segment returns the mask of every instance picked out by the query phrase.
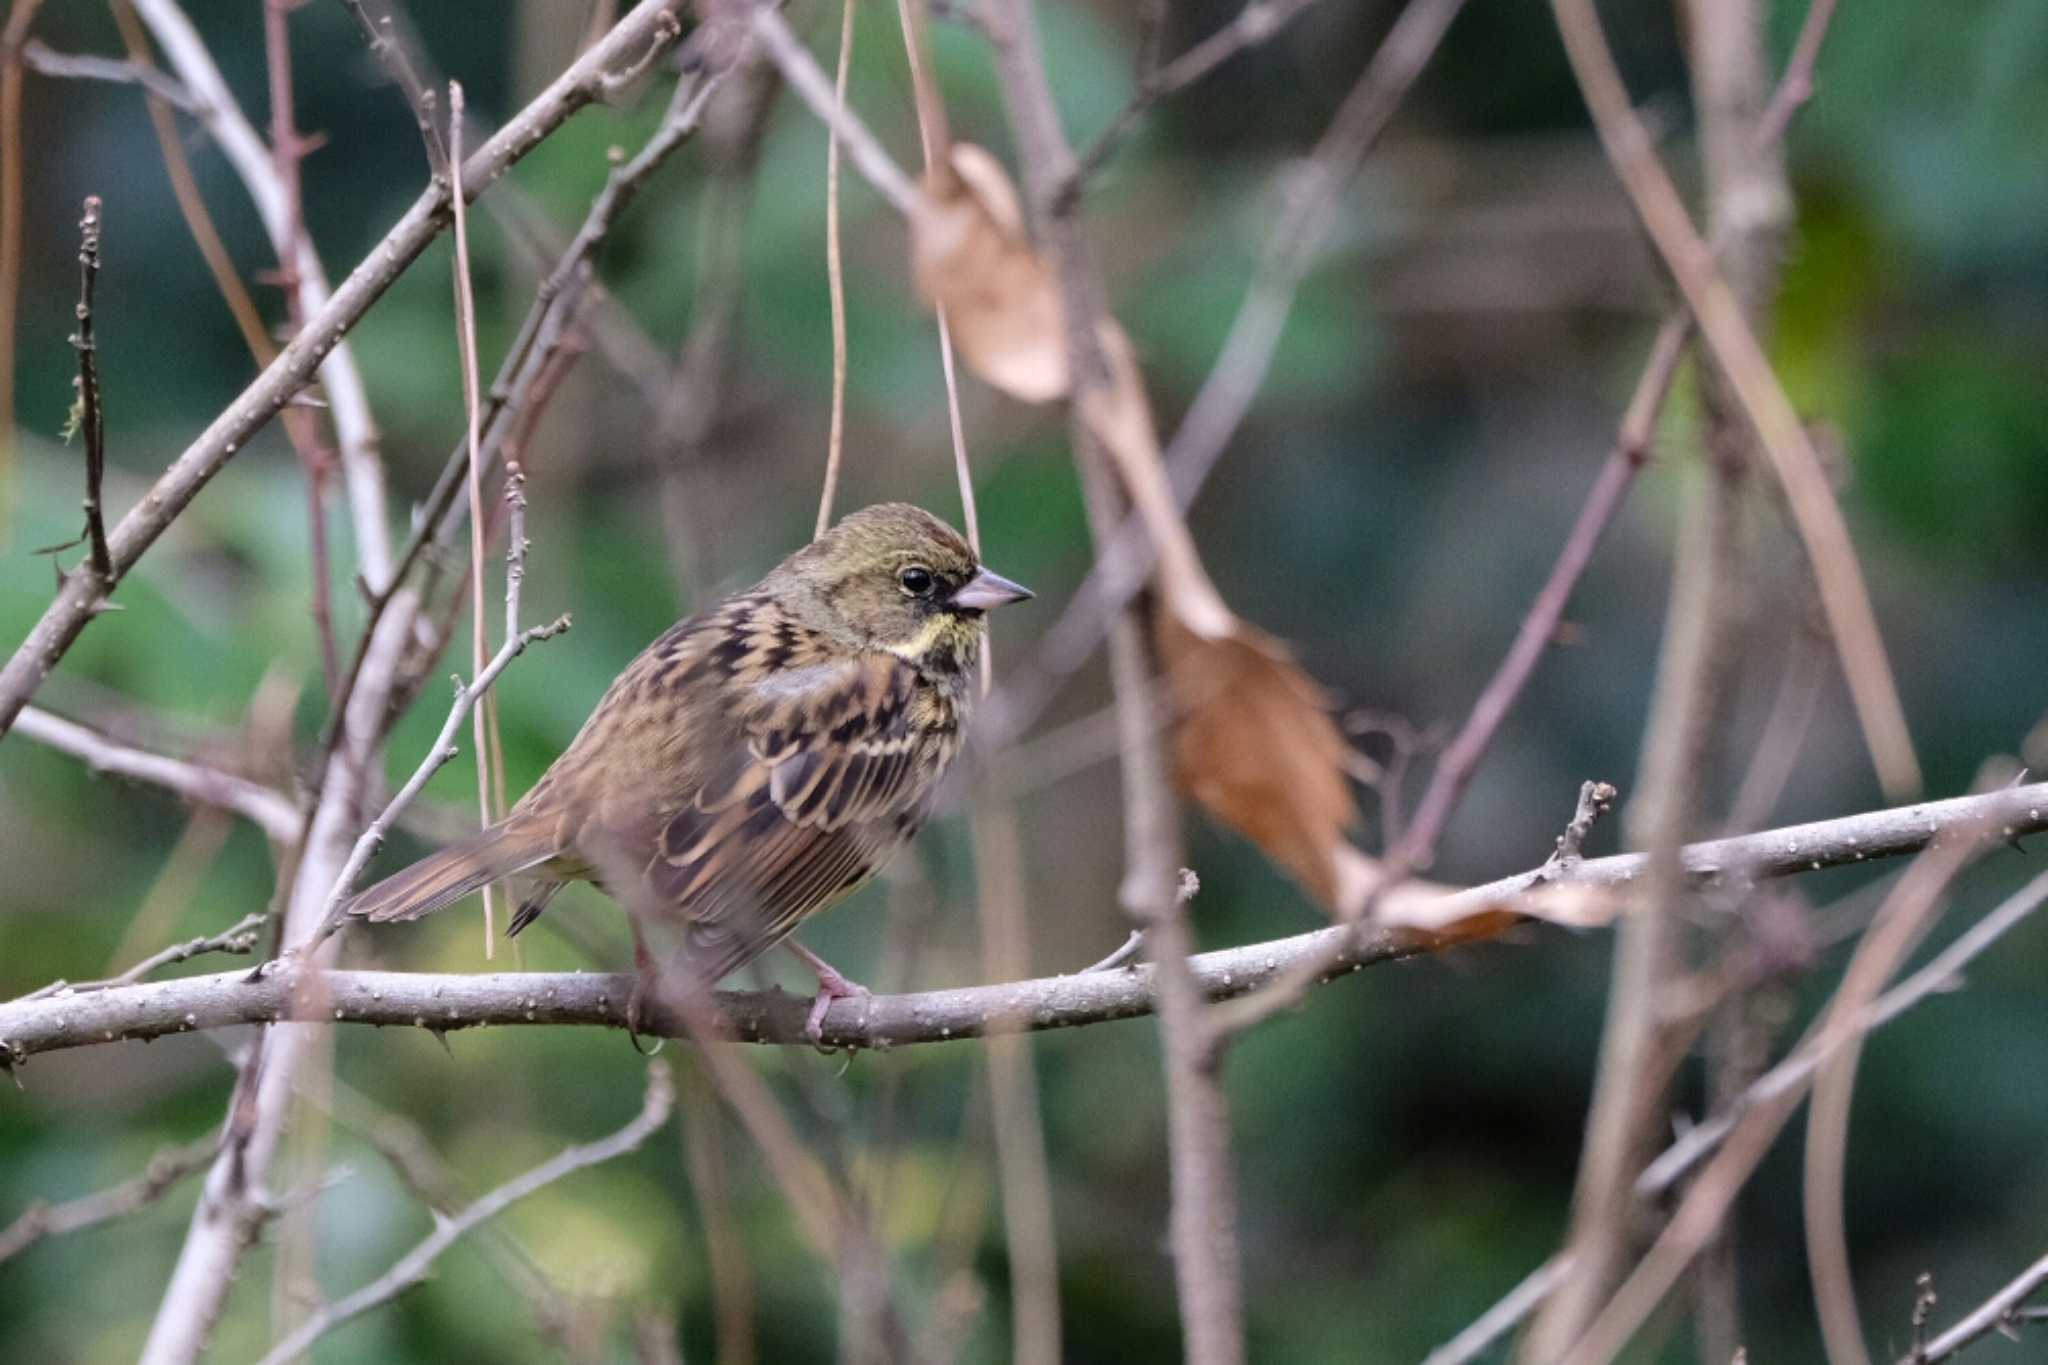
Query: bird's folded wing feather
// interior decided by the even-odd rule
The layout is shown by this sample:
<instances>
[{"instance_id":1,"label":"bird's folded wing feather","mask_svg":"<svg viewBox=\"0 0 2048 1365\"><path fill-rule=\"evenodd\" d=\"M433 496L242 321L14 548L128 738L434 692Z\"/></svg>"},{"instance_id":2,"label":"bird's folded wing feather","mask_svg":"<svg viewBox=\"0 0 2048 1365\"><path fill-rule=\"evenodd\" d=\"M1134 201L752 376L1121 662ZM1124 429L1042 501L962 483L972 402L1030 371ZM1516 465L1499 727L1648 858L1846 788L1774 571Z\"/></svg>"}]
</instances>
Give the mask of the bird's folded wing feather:
<instances>
[{"instance_id":1,"label":"bird's folded wing feather","mask_svg":"<svg viewBox=\"0 0 2048 1365\"><path fill-rule=\"evenodd\" d=\"M727 974L782 940L805 916L827 907L870 878L884 857L914 832L926 811L929 783L920 779L921 754L912 722L916 677L911 667L891 655L865 652L852 657L798 663L768 671L741 692L731 715L733 755L690 805L668 818L648 871L654 895L688 921L688 968L707 983Z\"/></svg>"}]
</instances>

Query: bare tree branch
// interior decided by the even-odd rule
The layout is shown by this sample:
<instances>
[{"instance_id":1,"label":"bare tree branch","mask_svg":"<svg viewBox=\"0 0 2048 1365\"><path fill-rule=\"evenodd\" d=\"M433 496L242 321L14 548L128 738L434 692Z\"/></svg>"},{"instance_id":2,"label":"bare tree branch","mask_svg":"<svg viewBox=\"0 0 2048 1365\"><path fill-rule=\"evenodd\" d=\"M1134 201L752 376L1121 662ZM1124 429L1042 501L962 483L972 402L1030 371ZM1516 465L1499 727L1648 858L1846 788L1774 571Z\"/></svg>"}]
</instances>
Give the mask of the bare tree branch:
<instances>
[{"instance_id":1,"label":"bare tree branch","mask_svg":"<svg viewBox=\"0 0 2048 1365\"><path fill-rule=\"evenodd\" d=\"M244 116L213 58L176 0L130 0L185 85L201 101L200 119L246 188L279 260L293 320L300 330L314 330L334 294L301 214L297 165L307 147L291 122L289 51L281 41L285 12L272 4L266 11L266 39L276 145L268 148ZM391 553L379 435L351 345L338 331L318 361L318 373L335 427L342 478L350 504L359 571L372 586L382 586L390 575Z\"/></svg>"},{"instance_id":2,"label":"bare tree branch","mask_svg":"<svg viewBox=\"0 0 2048 1365\"><path fill-rule=\"evenodd\" d=\"M139 62L85 54L60 53L39 40L29 40L22 49L23 64L43 76L60 79L79 79L139 85L160 99L189 114L197 116L201 109L200 102L182 85L153 67Z\"/></svg>"},{"instance_id":3,"label":"bare tree branch","mask_svg":"<svg viewBox=\"0 0 2048 1365\"><path fill-rule=\"evenodd\" d=\"M255 950L260 930L270 917L265 913L255 913L244 917L226 930L168 946L148 956L116 976L102 980L81 982L57 981L19 998L31 1000L110 989L135 983L163 967L180 963L211 953L248 954Z\"/></svg>"},{"instance_id":4,"label":"bare tree branch","mask_svg":"<svg viewBox=\"0 0 2048 1365\"><path fill-rule=\"evenodd\" d=\"M116 579L130 571L161 533L236 452L308 382L333 347L449 223L446 187L430 186L319 309L309 312L307 326L265 371L189 445L134 509L109 534L109 548ZM603 95L605 75L620 64L644 61L649 49L664 50L681 33L676 14L683 0L644 0L470 158L464 177L466 193L480 194L580 108ZM0 736L93 616L98 593L74 578L0 672Z\"/></svg>"},{"instance_id":5,"label":"bare tree branch","mask_svg":"<svg viewBox=\"0 0 2048 1365\"><path fill-rule=\"evenodd\" d=\"M1657 157L1615 65L1592 0L1552 0L1558 27L1607 154L1700 326L1702 338L1714 356L1779 481L1813 568L1867 746L1887 794L1895 799L1917 792L1922 778L1894 680L1851 538L1813 443L1743 315L1742 303L1693 225L1676 188Z\"/></svg>"},{"instance_id":6,"label":"bare tree branch","mask_svg":"<svg viewBox=\"0 0 2048 1365\"><path fill-rule=\"evenodd\" d=\"M1482 757L1555 636L1573 594L1607 528L1650 455L1656 426L1690 332L1689 318L1679 314L1666 320L1657 334L1621 422L1613 450L1601 468L1554 567L1523 620L1508 651L1460 729L1440 757L1401 846L1413 867L1426 868L1453 810L1469 786Z\"/></svg>"},{"instance_id":7,"label":"bare tree branch","mask_svg":"<svg viewBox=\"0 0 2048 1365\"><path fill-rule=\"evenodd\" d=\"M25 737L83 760L92 770L159 786L197 804L229 810L255 823L275 843L294 844L301 833L302 817L296 803L282 793L260 783L192 761L161 755L117 740L91 728L30 705L19 714L15 729Z\"/></svg>"},{"instance_id":8,"label":"bare tree branch","mask_svg":"<svg viewBox=\"0 0 2048 1365\"><path fill-rule=\"evenodd\" d=\"M208 1165L219 1143L218 1135L210 1135L182 1147L168 1148L153 1155L141 1173L108 1189L55 1205L38 1202L29 1206L13 1223L0 1230L0 1263L7 1260L47 1237L68 1234L136 1213L157 1201L188 1176Z\"/></svg>"},{"instance_id":9,"label":"bare tree branch","mask_svg":"<svg viewBox=\"0 0 2048 1365\"><path fill-rule=\"evenodd\" d=\"M657 1060L648 1065L648 1085L642 1111L611 1137L570 1148L483 1196L455 1216L439 1219L434 1231L376 1281L320 1309L263 1357L260 1365L282 1365L304 1354L316 1340L335 1328L391 1300L426 1278L434 1261L458 1239L521 1200L569 1174L635 1151L666 1123L674 1106L674 1082L667 1063Z\"/></svg>"},{"instance_id":10,"label":"bare tree branch","mask_svg":"<svg viewBox=\"0 0 2048 1365\"><path fill-rule=\"evenodd\" d=\"M1749 1086L1721 1113L1689 1129L1646 1168L1634 1187L1638 1200L1655 1200L1673 1189L1726 1141L1741 1119L1756 1109L1798 1095L1826 1058L1846 1041L1883 1027L1927 1000L1953 992L1963 980L1965 968L2048 901L2048 874L2041 875L1985 915L1927 964L1852 1017L1840 1034L1813 1036ZM1565 1271L1566 1255L1562 1252L1539 1267L1473 1326L1489 1324L1488 1341L1511 1329L1554 1289ZM1451 1345L1464 1343L1475 1353L1487 1343L1463 1332ZM1450 1365L1472 1357L1452 1354L1439 1361L1434 1355L1426 1365Z\"/></svg>"},{"instance_id":11,"label":"bare tree branch","mask_svg":"<svg viewBox=\"0 0 2048 1365\"><path fill-rule=\"evenodd\" d=\"M835 1001L824 1018L824 1041L831 1046L874 1049L985 1036L994 1020L1013 1019L1030 1032L1144 1016L1155 1008L1151 967L1129 966L1037 980ZM2006 839L2048 831L2048 782L1998 792L1902 807L1695 844L1684 851L1687 873L1705 883L1722 878L1776 878L1917 852L1948 833L1980 823ZM109 990L73 1000L0 1004L0 1059L15 1066L42 1052L250 1023L302 1018L308 983L289 972L273 972L257 983L238 972ZM324 974L328 1019L338 1010L344 1021L450 1030L481 1025L572 1024L624 1028L629 978L555 973L451 975L332 971ZM1356 930L1341 926L1196 956L1189 961L1197 986L1212 1001L1247 994L1298 967ZM1532 870L1447 897L1455 908L1499 906L1537 885L1578 885L1623 889L1638 884L1648 866L1645 854L1627 854ZM801 1027L808 1000L773 992L719 994L718 1007L739 1040L764 1043L807 1043ZM1351 952L1331 963L1329 980L1375 964L1431 952L1441 942L1429 935L1368 928ZM667 1032L657 1015L651 1031ZM1686 1141L1673 1150L1697 1151Z\"/></svg>"},{"instance_id":12,"label":"bare tree branch","mask_svg":"<svg viewBox=\"0 0 2048 1365\"><path fill-rule=\"evenodd\" d=\"M1155 55L1146 57L1136 93L1077 157L1075 168L1060 188L1058 200L1063 209L1069 206L1109 158L1131 126L1154 105L1195 84L1231 58L1276 36L1316 0L1250 0L1234 19L1168 63L1158 66ZM1156 31L1145 47L1156 49Z\"/></svg>"}]
</instances>

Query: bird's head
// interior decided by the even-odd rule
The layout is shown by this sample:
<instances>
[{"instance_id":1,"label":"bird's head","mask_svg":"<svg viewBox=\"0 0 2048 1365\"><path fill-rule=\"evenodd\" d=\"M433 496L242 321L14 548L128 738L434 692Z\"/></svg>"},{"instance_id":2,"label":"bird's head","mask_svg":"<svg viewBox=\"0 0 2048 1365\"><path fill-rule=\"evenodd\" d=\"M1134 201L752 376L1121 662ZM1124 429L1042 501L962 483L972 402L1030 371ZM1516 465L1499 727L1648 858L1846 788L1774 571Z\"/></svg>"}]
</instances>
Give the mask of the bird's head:
<instances>
[{"instance_id":1,"label":"bird's head","mask_svg":"<svg viewBox=\"0 0 2048 1365\"><path fill-rule=\"evenodd\" d=\"M966 541L946 523L913 505L886 502L849 514L811 545L788 560L763 586L805 598L818 625L860 647L886 650L930 671L946 672L966 667L977 653L988 610L1033 596L1028 590L982 567Z\"/></svg>"}]
</instances>

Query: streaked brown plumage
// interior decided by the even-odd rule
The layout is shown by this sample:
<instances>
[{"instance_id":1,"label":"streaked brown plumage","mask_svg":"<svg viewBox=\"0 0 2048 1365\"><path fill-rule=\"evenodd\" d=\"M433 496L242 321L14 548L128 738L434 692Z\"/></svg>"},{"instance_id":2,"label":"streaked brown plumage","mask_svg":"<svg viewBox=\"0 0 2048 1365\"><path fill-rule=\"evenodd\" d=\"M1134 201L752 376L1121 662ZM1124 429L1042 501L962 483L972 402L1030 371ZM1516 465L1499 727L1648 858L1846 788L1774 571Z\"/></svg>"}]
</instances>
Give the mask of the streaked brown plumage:
<instances>
[{"instance_id":1,"label":"streaked brown plumage","mask_svg":"<svg viewBox=\"0 0 2048 1365\"><path fill-rule=\"evenodd\" d=\"M715 982L784 940L804 918L831 907L869 880L925 822L940 780L957 754L973 699L986 610L1030 593L980 567L967 543L941 520L907 504L881 504L850 515L750 588L674 626L625 668L565 752L501 821L473 840L429 857L354 897L347 913L374 921L415 920L502 878L522 873L538 882L507 928L515 934L570 880L590 880L623 903L633 922L642 981L693 989ZM813 1032L831 995L857 990L805 953L820 973Z\"/></svg>"}]
</instances>

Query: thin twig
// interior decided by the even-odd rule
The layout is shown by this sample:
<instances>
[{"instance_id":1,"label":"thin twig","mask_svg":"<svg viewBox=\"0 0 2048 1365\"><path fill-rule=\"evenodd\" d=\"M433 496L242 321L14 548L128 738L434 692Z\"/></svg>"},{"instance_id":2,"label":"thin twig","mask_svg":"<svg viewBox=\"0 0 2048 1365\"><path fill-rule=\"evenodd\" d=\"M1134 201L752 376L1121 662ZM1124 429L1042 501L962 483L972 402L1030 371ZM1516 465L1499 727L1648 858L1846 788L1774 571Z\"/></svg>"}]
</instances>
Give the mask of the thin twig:
<instances>
[{"instance_id":1,"label":"thin twig","mask_svg":"<svg viewBox=\"0 0 2048 1365\"><path fill-rule=\"evenodd\" d=\"M295 844L301 832L302 817L296 803L283 794L260 783L189 760L174 758L122 743L98 731L36 707L23 708L15 727L23 736L83 760L93 770L159 786L195 803L232 811L256 823L273 842Z\"/></svg>"},{"instance_id":2,"label":"thin twig","mask_svg":"<svg viewBox=\"0 0 2048 1365\"><path fill-rule=\"evenodd\" d=\"M153 1155L141 1173L107 1189L58 1204L33 1203L0 1232L0 1264L47 1237L72 1233L139 1212L157 1201L188 1176L207 1166L219 1144L218 1135L210 1135L180 1147L167 1148Z\"/></svg>"},{"instance_id":3,"label":"thin twig","mask_svg":"<svg viewBox=\"0 0 2048 1365\"><path fill-rule=\"evenodd\" d=\"M1433 1350L1423 1361L1423 1365L1471 1365L1497 1340L1513 1329L1543 1301L1570 1270L1569 1256L1561 1253L1537 1267L1495 1304L1451 1339Z\"/></svg>"},{"instance_id":4,"label":"thin twig","mask_svg":"<svg viewBox=\"0 0 2048 1365\"><path fill-rule=\"evenodd\" d=\"M25 1001L111 989L133 984L165 966L174 965L209 953L248 954L256 949L261 928L270 921L268 913L258 912L247 916L220 933L196 937L185 942L168 946L148 956L116 976L101 980L81 982L57 981L19 998Z\"/></svg>"},{"instance_id":5,"label":"thin twig","mask_svg":"<svg viewBox=\"0 0 2048 1365\"><path fill-rule=\"evenodd\" d=\"M440 1220L434 1231L375 1281L331 1304L322 1307L262 1358L262 1365L282 1365L301 1356L317 1339L339 1326L391 1300L426 1278L435 1260L465 1234L531 1194L572 1173L635 1151L666 1123L674 1105L673 1078L666 1063L656 1060L648 1064L648 1085L642 1109L629 1124L608 1138L566 1149L553 1158L488 1193L454 1216Z\"/></svg>"},{"instance_id":6,"label":"thin twig","mask_svg":"<svg viewBox=\"0 0 2048 1365\"><path fill-rule=\"evenodd\" d=\"M2025 1302L2048 1285L2048 1256L2043 1256L1952 1327L1922 1347L1918 1347L1900 1360L1900 1365L1934 1365L1953 1356L1970 1343L1993 1331L2002 1331L2017 1338L2017 1327L2024 1322L2039 1320L2038 1311L2025 1309Z\"/></svg>"},{"instance_id":7,"label":"thin twig","mask_svg":"<svg viewBox=\"0 0 2048 1365\"><path fill-rule=\"evenodd\" d=\"M448 87L450 119L449 135L455 251L454 288L458 346L465 408L470 536L470 580L472 623L472 670L480 675L490 653L488 621L485 608L485 540L487 536L481 482L479 386L473 287L468 246L467 217L461 179L464 96L461 84L452 80ZM491 696L486 692L472 716L481 827L488 828L497 816L492 799L491 762L497 727ZM496 887L487 883L482 894L485 958L494 956ZM516 620L508 625L508 640L518 631Z\"/></svg>"},{"instance_id":8,"label":"thin twig","mask_svg":"<svg viewBox=\"0 0 2048 1365\"><path fill-rule=\"evenodd\" d=\"M1107 161L1136 120L1155 105L1198 82L1234 56L1262 44L1283 32L1295 18L1316 0L1249 0L1233 20L1164 66L1156 65L1156 57L1144 66L1136 92L1078 156L1074 171L1059 190L1061 208L1071 205ZM1156 27L1150 37L1156 39Z\"/></svg>"},{"instance_id":9,"label":"thin twig","mask_svg":"<svg viewBox=\"0 0 2048 1365\"><path fill-rule=\"evenodd\" d=\"M279 262L276 282L285 295L290 330L303 327L308 303L300 287L302 266L314 257L304 221L302 173L303 160L323 139L307 137L296 128L293 71L290 53L289 19L300 0L263 0L264 34L270 113L270 157L281 205L281 217L268 223ZM327 529L326 490L335 462L309 413L288 408L287 425L303 467L307 483L312 618L320 650L327 695L332 699L339 681L340 663L332 609L332 571ZM386 539L380 495L376 509L377 526L370 532L381 542Z\"/></svg>"},{"instance_id":10,"label":"thin twig","mask_svg":"<svg viewBox=\"0 0 2048 1365\"><path fill-rule=\"evenodd\" d=\"M270 364L277 352L263 319L220 238L192 172L172 106L157 87L175 84L155 66L145 31L127 0L112 0L111 9L128 55L128 65L155 78L144 80L145 102L169 179L181 213L258 368Z\"/></svg>"},{"instance_id":11,"label":"thin twig","mask_svg":"<svg viewBox=\"0 0 2048 1365\"><path fill-rule=\"evenodd\" d=\"M1448 820L1471 781L1487 748L1517 701L1562 623L1563 615L1600 542L1650 455L1656 426L1690 331L1690 319L1681 314L1667 319L1658 332L1623 417L1614 446L1600 470L1555 565L1524 618L1507 653L1458 732L1441 755L1400 845L1414 866L1427 869Z\"/></svg>"},{"instance_id":12,"label":"thin twig","mask_svg":"<svg viewBox=\"0 0 2048 1365\"><path fill-rule=\"evenodd\" d=\"M1798 1090L1747 1108L1707 1167L1694 1179L1666 1227L1583 1332L1559 1358L1561 1365L1605 1365L1615 1359L1721 1226L1731 1204L1764 1158L1799 1100ZM1857 950L1823 1018L1815 1044L1820 1062L1863 1037L1870 1007L1883 984L1925 932L1955 876L1982 848L1990 831L1978 825L1930 848L1906 871ZM2048 891L2048 874L2030 886L2037 898Z\"/></svg>"},{"instance_id":13,"label":"thin twig","mask_svg":"<svg viewBox=\"0 0 2048 1365\"><path fill-rule=\"evenodd\" d=\"M271 365L198 436L108 537L115 575L125 575L178 515L235 453L301 390L336 344L447 224L447 190L432 186L405 212ZM600 75L624 60L641 60L649 46L671 44L680 32L674 14L684 0L644 0L599 43L578 59L471 157L464 179L471 196L486 189L572 115L601 93ZM15 716L93 617L99 594L82 581L71 581L0 671L0 735L12 725Z\"/></svg>"},{"instance_id":14,"label":"thin twig","mask_svg":"<svg viewBox=\"0 0 2048 1365\"><path fill-rule=\"evenodd\" d=\"M79 79L138 85L157 98L189 114L198 115L201 104L185 87L150 64L89 54L71 54L58 52L39 40L30 40L22 49L22 63L43 76L60 79Z\"/></svg>"},{"instance_id":15,"label":"thin twig","mask_svg":"<svg viewBox=\"0 0 2048 1365\"><path fill-rule=\"evenodd\" d=\"M399 88L413 114L423 141L431 175L437 179L448 176L450 171L450 153L435 117L436 98L433 91L421 77L404 43L400 41L391 15L387 14L379 21L373 21L363 0L341 0L357 24L371 54Z\"/></svg>"},{"instance_id":16,"label":"thin twig","mask_svg":"<svg viewBox=\"0 0 2048 1365\"><path fill-rule=\"evenodd\" d=\"M1113 970L1133 961L1144 945L1144 929L1133 929L1121 945L1103 958L1082 969L1083 974Z\"/></svg>"},{"instance_id":17,"label":"thin twig","mask_svg":"<svg viewBox=\"0 0 2048 1365\"><path fill-rule=\"evenodd\" d=\"M1604 782L1588 781L1582 784L1575 812L1565 831L1559 835L1554 852L1546 863L1547 867L1567 866L1582 859L1584 842L1596 824L1611 808L1618 794L1614 785Z\"/></svg>"},{"instance_id":18,"label":"thin twig","mask_svg":"<svg viewBox=\"0 0 2048 1365\"><path fill-rule=\"evenodd\" d=\"M18 311L23 239L22 47L43 0L15 0L0 35L0 549L11 544L14 479L12 465L16 429L15 390ZM0 709L0 735L4 735L9 716Z\"/></svg>"},{"instance_id":19,"label":"thin twig","mask_svg":"<svg viewBox=\"0 0 2048 1365\"><path fill-rule=\"evenodd\" d=\"M337 912L364 866L382 844L400 814L414 800L435 772L456 756L455 735L502 672L529 644L551 638L568 629L572 621L566 614L545 625L527 628L509 638L468 686L458 686L456 697L433 745L414 773L392 798L381 814L363 831L334 882L322 928L309 947L315 947L341 925Z\"/></svg>"},{"instance_id":20,"label":"thin twig","mask_svg":"<svg viewBox=\"0 0 2048 1365\"><path fill-rule=\"evenodd\" d=\"M1782 138L1795 114L1815 94L1814 71L1837 5L1837 0L1812 0L1782 79L1758 123L1754 136L1759 146L1767 146Z\"/></svg>"},{"instance_id":21,"label":"thin twig","mask_svg":"<svg viewBox=\"0 0 2048 1365\"><path fill-rule=\"evenodd\" d=\"M1316 262L1344 207L1344 192L1462 7L1463 0L1413 0L1402 11L1303 166L1290 180L1222 349L1163 455L1177 500L1185 510L1214 467L1262 388L1299 284ZM980 727L979 742L997 747L1019 736L1051 700L1058 682L1079 670L1103 638L1108 625L1143 589L1158 553L1139 518L1132 514L1101 541L1093 568L1037 649L1038 682L1022 684L1013 677Z\"/></svg>"},{"instance_id":22,"label":"thin twig","mask_svg":"<svg viewBox=\"0 0 2048 1365\"><path fill-rule=\"evenodd\" d=\"M70 339L77 356L76 401L74 416L82 440L86 462L85 537L89 545L89 570L104 592L112 587L113 571L103 518L102 493L105 465L104 417L94 326L96 288L100 266L101 198L90 194L83 200L78 257L80 277L79 301L76 306L76 329Z\"/></svg>"},{"instance_id":23,"label":"thin twig","mask_svg":"<svg viewBox=\"0 0 2048 1365\"><path fill-rule=\"evenodd\" d=\"M1558 28L1608 157L1700 326L1701 333L1777 477L1810 560L1868 749L1884 789L1894 799L1910 795L1920 787L1920 770L1854 546L1817 451L1744 316L1742 304L1695 228L1633 107L1613 58L1592 0L1552 0Z\"/></svg>"},{"instance_id":24,"label":"thin twig","mask_svg":"<svg viewBox=\"0 0 2048 1365\"><path fill-rule=\"evenodd\" d=\"M849 107L842 107L834 97L833 87L774 5L756 3L751 11L752 30L788 83L844 144L847 155L871 186L900 214L907 218L917 211L924 196Z\"/></svg>"},{"instance_id":25,"label":"thin twig","mask_svg":"<svg viewBox=\"0 0 2048 1365\"><path fill-rule=\"evenodd\" d=\"M822 537L831 524L833 504L840 476L843 446L848 356L846 314L841 245L840 198L840 144L837 122L827 123L828 139L826 177L826 257L832 344L832 382L827 462L814 536ZM834 87L835 109L844 112L854 33L854 0L843 0L839 53Z\"/></svg>"},{"instance_id":26,"label":"thin twig","mask_svg":"<svg viewBox=\"0 0 2048 1365\"><path fill-rule=\"evenodd\" d=\"M1700 884L1780 878L1917 852L1936 840L1981 824L2002 839L2048 831L2048 782L1991 793L1862 814L1693 845L1685 851L1684 864ZM1150 965L1016 982L833 1002L823 1021L823 1039L830 1046L871 1049L983 1036L991 1019L1014 1019L1031 1031L1087 1025L1148 1015L1155 1007ZM244 971L97 992L87 999L0 1004L0 1062L19 1063L38 1053L243 1024L295 1019L308 994L284 972L250 983ZM325 973L327 997L349 1022L443 1028L491 1025L585 1025L624 1028L628 982L621 977L563 973L435 974L332 971ZM1190 965L1204 999L1224 1000L1256 991L1343 940L1352 947L1329 967L1328 980L1368 967L1437 950L1443 942L1431 935L1377 928L1359 934L1340 926L1195 956ZM1643 854L1583 860L1564 869L1534 869L1446 897L1447 905L1473 910L1510 907L1515 896L1544 885L1626 888L1639 884L1648 864ZM1918 993L1898 1004L1889 995L1871 1014L1879 1023L1954 982L1959 972L2032 909L2007 904L1966 933L1908 982ZM735 1037L755 1043L801 1043L808 999L774 992L719 994L716 1003ZM1647 1169L1639 1189L1664 1189L1726 1135L1723 1119L1703 1121ZM1750 1093L1767 1098L1811 1073L1811 1062L1767 1074Z\"/></svg>"}]
</instances>

